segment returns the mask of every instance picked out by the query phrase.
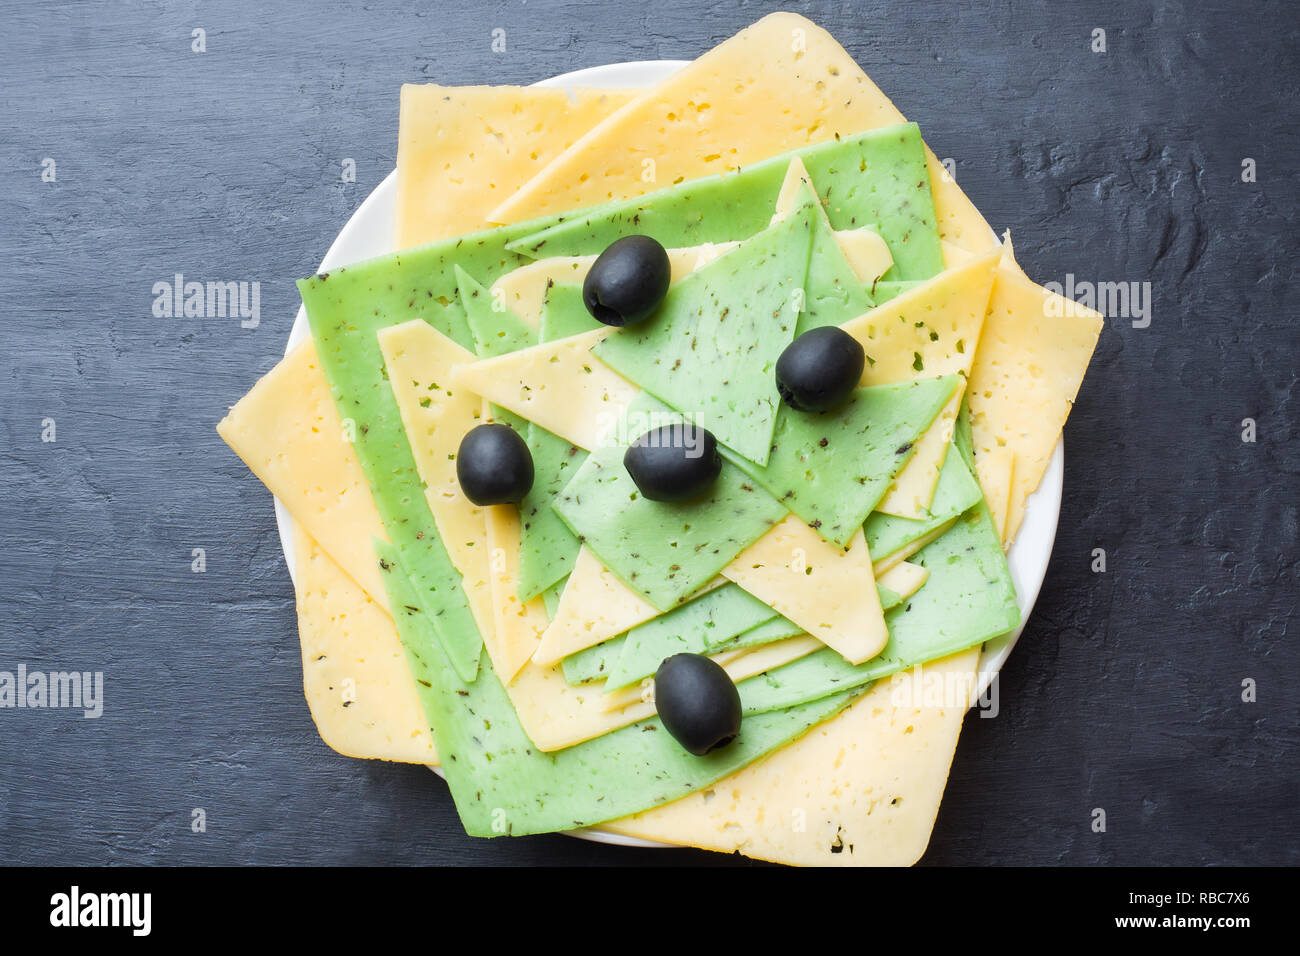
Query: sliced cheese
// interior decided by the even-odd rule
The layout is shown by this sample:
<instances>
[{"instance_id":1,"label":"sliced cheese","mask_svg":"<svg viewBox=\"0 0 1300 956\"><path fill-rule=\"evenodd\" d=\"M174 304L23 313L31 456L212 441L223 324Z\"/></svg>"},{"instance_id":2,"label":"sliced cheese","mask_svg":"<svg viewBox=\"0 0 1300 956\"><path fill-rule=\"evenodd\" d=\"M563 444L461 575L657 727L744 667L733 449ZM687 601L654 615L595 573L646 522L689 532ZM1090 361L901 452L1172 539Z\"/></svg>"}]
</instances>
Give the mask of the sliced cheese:
<instances>
[{"instance_id":1,"label":"sliced cheese","mask_svg":"<svg viewBox=\"0 0 1300 956\"><path fill-rule=\"evenodd\" d=\"M957 422L965 389L965 379L961 379L951 397L916 443L916 451L875 509L889 515L912 519L927 518Z\"/></svg>"},{"instance_id":2,"label":"sliced cheese","mask_svg":"<svg viewBox=\"0 0 1300 956\"><path fill-rule=\"evenodd\" d=\"M555 612L533 657L538 664L552 665L577 652L596 645L658 616L662 613L603 566L597 557L585 545L580 550ZM700 590L701 594L726 583L719 577Z\"/></svg>"},{"instance_id":3,"label":"sliced cheese","mask_svg":"<svg viewBox=\"0 0 1300 956\"><path fill-rule=\"evenodd\" d=\"M323 741L338 753L353 757L430 764L438 763L435 746L392 618L382 609L332 557L295 522L296 590L304 690L312 717ZM369 550L368 545L358 545L358 550Z\"/></svg>"},{"instance_id":4,"label":"sliced cheese","mask_svg":"<svg viewBox=\"0 0 1300 956\"><path fill-rule=\"evenodd\" d=\"M950 529L956 519L954 518L901 548L889 555L884 556L873 564L873 571L877 581L885 577L909 558L940 537Z\"/></svg>"},{"instance_id":5,"label":"sliced cheese","mask_svg":"<svg viewBox=\"0 0 1300 956\"><path fill-rule=\"evenodd\" d=\"M454 368L477 361L475 356L418 318L380 331L377 336L401 419L440 537L454 566L462 576L462 584L479 631L486 638L493 629L494 603L489 584L489 545L486 539L483 511L465 500L456 475L455 453L463 436L483 420L481 399L472 392L451 386Z\"/></svg>"},{"instance_id":6,"label":"sliced cheese","mask_svg":"<svg viewBox=\"0 0 1300 956\"><path fill-rule=\"evenodd\" d=\"M975 679L979 648L907 672L925 671L922 683L944 689L935 695L899 693L908 682L881 681L843 712L782 749L734 775L668 805L605 824L603 829L622 834L790 864L856 866L910 865L920 858L928 844Z\"/></svg>"},{"instance_id":7,"label":"sliced cheese","mask_svg":"<svg viewBox=\"0 0 1300 956\"><path fill-rule=\"evenodd\" d=\"M676 183L730 170L805 145L901 122L905 119L831 35L801 15L776 12L737 34L610 115L489 215L493 222L519 222L542 215L639 195ZM975 251L985 251L995 244L987 224L934 155L927 153L940 236Z\"/></svg>"},{"instance_id":8,"label":"sliced cheese","mask_svg":"<svg viewBox=\"0 0 1300 956\"><path fill-rule=\"evenodd\" d=\"M388 539L345 425L340 418L313 343L309 340L297 347L254 385L217 426L218 433L323 549L385 610L389 605L370 542L373 538Z\"/></svg>"},{"instance_id":9,"label":"sliced cheese","mask_svg":"<svg viewBox=\"0 0 1300 956\"><path fill-rule=\"evenodd\" d=\"M403 85L401 92L397 162L396 246L398 250L483 229L490 210L605 117L637 95L634 91L497 86L448 87L435 85Z\"/></svg>"},{"instance_id":10,"label":"sliced cheese","mask_svg":"<svg viewBox=\"0 0 1300 956\"><path fill-rule=\"evenodd\" d=\"M956 373L964 377L954 395L918 443L916 451L877 509L906 519L924 517L934 494L959 411L965 380L976 357L982 327L1001 253L996 252L980 257L922 283L841 326L862 344L869 359L860 384L874 385Z\"/></svg>"},{"instance_id":11,"label":"sliced cheese","mask_svg":"<svg viewBox=\"0 0 1300 956\"><path fill-rule=\"evenodd\" d=\"M483 633L498 678L509 686L537 649L548 624L548 617L543 599L539 596L522 603L517 595L521 533L518 509L513 505L498 505L485 509L487 547L490 558L490 589L493 618L491 633Z\"/></svg>"},{"instance_id":12,"label":"sliced cheese","mask_svg":"<svg viewBox=\"0 0 1300 956\"><path fill-rule=\"evenodd\" d=\"M904 561L894 565L877 579L878 585L892 591L905 601L917 592L927 582L931 572L923 566L912 564Z\"/></svg>"},{"instance_id":13,"label":"sliced cheese","mask_svg":"<svg viewBox=\"0 0 1300 956\"><path fill-rule=\"evenodd\" d=\"M995 447L976 457L976 473L993 521L1001 539L1005 544L1009 503L1014 473L1015 455L1008 447Z\"/></svg>"},{"instance_id":14,"label":"sliced cheese","mask_svg":"<svg viewBox=\"0 0 1300 956\"><path fill-rule=\"evenodd\" d=\"M858 279L866 286L871 286L893 266L893 257L885 240L874 230L868 227L862 227L852 230L836 230L835 235L840 247Z\"/></svg>"},{"instance_id":15,"label":"sliced cheese","mask_svg":"<svg viewBox=\"0 0 1300 956\"><path fill-rule=\"evenodd\" d=\"M876 231L867 226L851 230L833 230L838 244L858 279L866 286L872 285L893 266L893 258L886 242ZM790 214L796 206L800 188L805 184L812 186L812 180L801 158L796 156L791 160L778 195L772 223L780 221ZM831 223L823 205L818 205L819 210L827 226Z\"/></svg>"},{"instance_id":16,"label":"sliced cheese","mask_svg":"<svg viewBox=\"0 0 1300 956\"><path fill-rule=\"evenodd\" d=\"M998 448L1008 448L1015 456L1014 473L1008 495L1004 542L1012 542L1023 519L1026 499L1039 485L1083 378L1104 323L1103 316L1029 281L1013 262L1007 262L998 271L979 348L971 372L968 389L972 436L976 460Z\"/></svg>"},{"instance_id":17,"label":"sliced cheese","mask_svg":"<svg viewBox=\"0 0 1300 956\"><path fill-rule=\"evenodd\" d=\"M639 390L594 356L589 349L613 330L597 329L590 332L530 347L458 368L453 382L459 388L469 388L490 402L495 403L582 448L590 450L612 429Z\"/></svg>"},{"instance_id":18,"label":"sliced cheese","mask_svg":"<svg viewBox=\"0 0 1300 956\"><path fill-rule=\"evenodd\" d=\"M531 262L500 277L489 289L493 299L522 319L535 327L540 323L548 289L552 284L571 283L583 283L597 255L582 256L552 257ZM667 250L671 268L670 283L675 283L686 275L740 244L728 241Z\"/></svg>"},{"instance_id":19,"label":"sliced cheese","mask_svg":"<svg viewBox=\"0 0 1300 956\"><path fill-rule=\"evenodd\" d=\"M863 533L859 528L846 550L833 545L795 515L789 515L723 568L723 575L856 665L876 656L888 641L888 633Z\"/></svg>"}]
</instances>

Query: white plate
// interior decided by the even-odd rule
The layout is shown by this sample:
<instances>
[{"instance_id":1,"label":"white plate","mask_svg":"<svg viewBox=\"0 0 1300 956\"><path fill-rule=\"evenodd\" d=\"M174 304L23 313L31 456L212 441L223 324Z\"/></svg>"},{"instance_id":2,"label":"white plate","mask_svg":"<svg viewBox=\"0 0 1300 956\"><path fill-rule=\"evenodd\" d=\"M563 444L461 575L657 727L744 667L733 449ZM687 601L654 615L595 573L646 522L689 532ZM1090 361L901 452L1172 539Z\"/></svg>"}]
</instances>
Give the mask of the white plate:
<instances>
[{"instance_id":1,"label":"white plate","mask_svg":"<svg viewBox=\"0 0 1300 956\"><path fill-rule=\"evenodd\" d=\"M1063 441L1059 441L1039 488L1028 500L1024 519L1008 558L1023 623L1014 631L983 646L975 697L983 693L1009 656L1026 623L1044 579L1052 551L1062 496L1064 464ZM319 266L318 273L394 251L396 175L393 171L375 188L344 226ZM534 85L560 88L581 86L630 89L649 88L689 61L660 60L632 62L590 68L550 78ZM281 542L291 579L295 568L292 521L287 510L277 498L274 503ZM588 829L567 832L587 840L645 848L669 845ZM300 306L286 346L286 353L311 334L304 307Z\"/></svg>"}]
</instances>

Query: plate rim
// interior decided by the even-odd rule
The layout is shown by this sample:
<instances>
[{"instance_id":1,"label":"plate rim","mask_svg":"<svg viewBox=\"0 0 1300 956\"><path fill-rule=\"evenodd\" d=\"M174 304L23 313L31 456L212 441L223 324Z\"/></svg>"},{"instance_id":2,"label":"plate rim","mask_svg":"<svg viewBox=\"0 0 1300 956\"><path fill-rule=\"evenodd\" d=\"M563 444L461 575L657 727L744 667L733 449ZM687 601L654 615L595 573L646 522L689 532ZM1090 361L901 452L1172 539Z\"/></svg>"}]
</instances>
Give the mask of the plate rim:
<instances>
[{"instance_id":1,"label":"plate rim","mask_svg":"<svg viewBox=\"0 0 1300 956\"><path fill-rule=\"evenodd\" d=\"M983 645L970 706L974 708L996 678L1026 627L1050 565L1062 500L1064 471L1064 436L1059 437L1041 482L1027 501L1021 529L1007 554L1022 620L1016 629ZM387 174L348 218L318 266L318 272L394 251L391 225L396 198L396 169ZM530 84L535 87L568 88L583 86L632 89L649 87L692 61L682 60L639 60L589 67L561 74ZM644 848L678 848L677 844L657 842L590 827L557 832L593 842ZM278 534L291 581L296 585L296 566L291 515L278 497L273 498ZM362 257L345 253L358 235L371 229L369 222L376 218L390 221L385 248L372 250ZM311 334L304 305L300 304L286 344L285 355ZM442 776L441 768L430 765L430 769ZM1022 560L1030 567L1020 569Z\"/></svg>"}]
</instances>

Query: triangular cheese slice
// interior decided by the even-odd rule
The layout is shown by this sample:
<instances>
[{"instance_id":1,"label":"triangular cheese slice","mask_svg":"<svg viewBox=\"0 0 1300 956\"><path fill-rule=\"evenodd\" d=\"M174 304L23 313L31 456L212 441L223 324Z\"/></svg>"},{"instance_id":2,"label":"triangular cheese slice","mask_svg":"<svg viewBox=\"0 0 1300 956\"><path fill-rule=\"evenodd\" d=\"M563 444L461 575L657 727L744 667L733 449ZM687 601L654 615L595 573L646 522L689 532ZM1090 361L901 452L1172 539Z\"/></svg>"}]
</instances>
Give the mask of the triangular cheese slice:
<instances>
[{"instance_id":1,"label":"triangular cheese slice","mask_svg":"<svg viewBox=\"0 0 1300 956\"><path fill-rule=\"evenodd\" d=\"M857 531L846 550L831 544L792 514L735 558L721 573L729 579L856 665L879 654L889 636L862 530Z\"/></svg>"},{"instance_id":2,"label":"triangular cheese slice","mask_svg":"<svg viewBox=\"0 0 1300 956\"><path fill-rule=\"evenodd\" d=\"M1104 323L1102 315L1029 281L1012 261L999 269L968 389L973 443L977 460L997 448L1009 448L1015 455L1013 484L1008 497L1004 542L1012 542L1023 518L1026 499L1038 486L1071 408Z\"/></svg>"},{"instance_id":3,"label":"triangular cheese slice","mask_svg":"<svg viewBox=\"0 0 1300 956\"><path fill-rule=\"evenodd\" d=\"M886 513L909 518L923 518L933 497L960 407L962 390L975 358L1000 255L995 252L948 271L901 294L883 305L841 325L863 345L868 358L862 384L880 384L948 374L961 374L962 383L919 444L912 458L877 508Z\"/></svg>"},{"instance_id":4,"label":"triangular cheese slice","mask_svg":"<svg viewBox=\"0 0 1300 956\"><path fill-rule=\"evenodd\" d=\"M595 448L640 390L594 356L590 350L613 330L601 328L584 334L534 346L458 368L455 386L470 389L492 402L587 450Z\"/></svg>"}]
</instances>

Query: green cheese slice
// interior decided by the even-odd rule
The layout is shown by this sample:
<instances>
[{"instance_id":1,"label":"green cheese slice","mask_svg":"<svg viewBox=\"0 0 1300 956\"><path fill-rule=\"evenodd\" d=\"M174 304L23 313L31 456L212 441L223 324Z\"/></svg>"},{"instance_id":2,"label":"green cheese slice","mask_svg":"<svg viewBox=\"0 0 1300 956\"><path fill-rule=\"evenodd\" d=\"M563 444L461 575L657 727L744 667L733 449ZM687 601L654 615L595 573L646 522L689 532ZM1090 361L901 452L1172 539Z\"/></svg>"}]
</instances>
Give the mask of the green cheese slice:
<instances>
[{"instance_id":1,"label":"green cheese slice","mask_svg":"<svg viewBox=\"0 0 1300 956\"><path fill-rule=\"evenodd\" d=\"M551 832L595 824L664 804L710 785L784 745L840 711L855 696L852 691L781 711L761 714L744 720L739 737L726 747L699 758L689 754L664 729L656 717L550 754L537 750L524 732L505 690L487 659L474 682L463 681L447 663L428 616L391 545L376 543L398 631L438 746L444 772L464 827L469 835L487 837Z\"/></svg>"},{"instance_id":2,"label":"green cheese slice","mask_svg":"<svg viewBox=\"0 0 1300 956\"><path fill-rule=\"evenodd\" d=\"M815 328L833 325L838 326L869 311L875 304L871 296L859 279L845 255L835 234L824 217L818 216L814 223L806 285L806 303L796 328L796 336Z\"/></svg>"},{"instance_id":3,"label":"green cheese slice","mask_svg":"<svg viewBox=\"0 0 1300 956\"><path fill-rule=\"evenodd\" d=\"M924 148L918 127L910 123L863 132L854 136L798 149L751 165L735 173L692 180L667 189L561 216L558 224L535 230L508 243L508 250L534 257L598 254L618 238L632 234L652 235L668 249L744 238L767 228L792 157L801 157L835 230L871 227L885 239L895 262L889 273L891 279L927 279L941 272L944 266Z\"/></svg>"},{"instance_id":4,"label":"green cheese slice","mask_svg":"<svg viewBox=\"0 0 1300 956\"><path fill-rule=\"evenodd\" d=\"M682 279L670 289L656 313L640 324L616 330L591 350L610 367L715 435L718 441L759 465L766 464L780 403L773 374L776 360L793 338L803 300L813 226L822 220L813 193L804 185L799 205L784 219Z\"/></svg>"},{"instance_id":5,"label":"green cheese slice","mask_svg":"<svg viewBox=\"0 0 1300 956\"><path fill-rule=\"evenodd\" d=\"M863 525L869 553L874 561L878 561L916 541L965 512L982 498L982 491L959 451L954 446L945 458L936 487L935 493L926 517L918 519L903 518L873 511Z\"/></svg>"},{"instance_id":6,"label":"green cheese slice","mask_svg":"<svg viewBox=\"0 0 1300 956\"><path fill-rule=\"evenodd\" d=\"M563 591L568 579L566 575L566 577L558 581L542 592L541 596L549 619L554 620Z\"/></svg>"},{"instance_id":7,"label":"green cheese slice","mask_svg":"<svg viewBox=\"0 0 1300 956\"><path fill-rule=\"evenodd\" d=\"M920 284L922 280L886 280L882 279L874 283L871 290L871 294L877 306L885 303Z\"/></svg>"},{"instance_id":8,"label":"green cheese slice","mask_svg":"<svg viewBox=\"0 0 1300 956\"><path fill-rule=\"evenodd\" d=\"M802 413L784 406L778 417L768 464L763 468L735 455L735 464L827 540L844 547L887 492L891 482L911 458L918 440L953 394L958 382L956 375L859 388L845 404L827 413Z\"/></svg>"},{"instance_id":9,"label":"green cheese slice","mask_svg":"<svg viewBox=\"0 0 1300 956\"><path fill-rule=\"evenodd\" d=\"M555 511L611 572L655 607L665 611L685 601L711 579L741 551L786 516L787 509L725 459L719 477L701 499L685 503L662 503L643 498L622 462L628 443L645 430L639 423L671 424L682 417L643 392L631 403L607 443L593 451L555 501Z\"/></svg>"},{"instance_id":10,"label":"green cheese slice","mask_svg":"<svg viewBox=\"0 0 1300 956\"><path fill-rule=\"evenodd\" d=\"M508 309L495 307L491 296L485 287L460 266L455 266L460 300L464 307L476 354L481 358L491 358L537 344L538 332Z\"/></svg>"},{"instance_id":11,"label":"green cheese slice","mask_svg":"<svg viewBox=\"0 0 1300 956\"><path fill-rule=\"evenodd\" d=\"M604 327L587 309L582 297L582 285L575 283L553 283L547 290L541 318L540 341L547 342L569 337Z\"/></svg>"}]
</instances>

